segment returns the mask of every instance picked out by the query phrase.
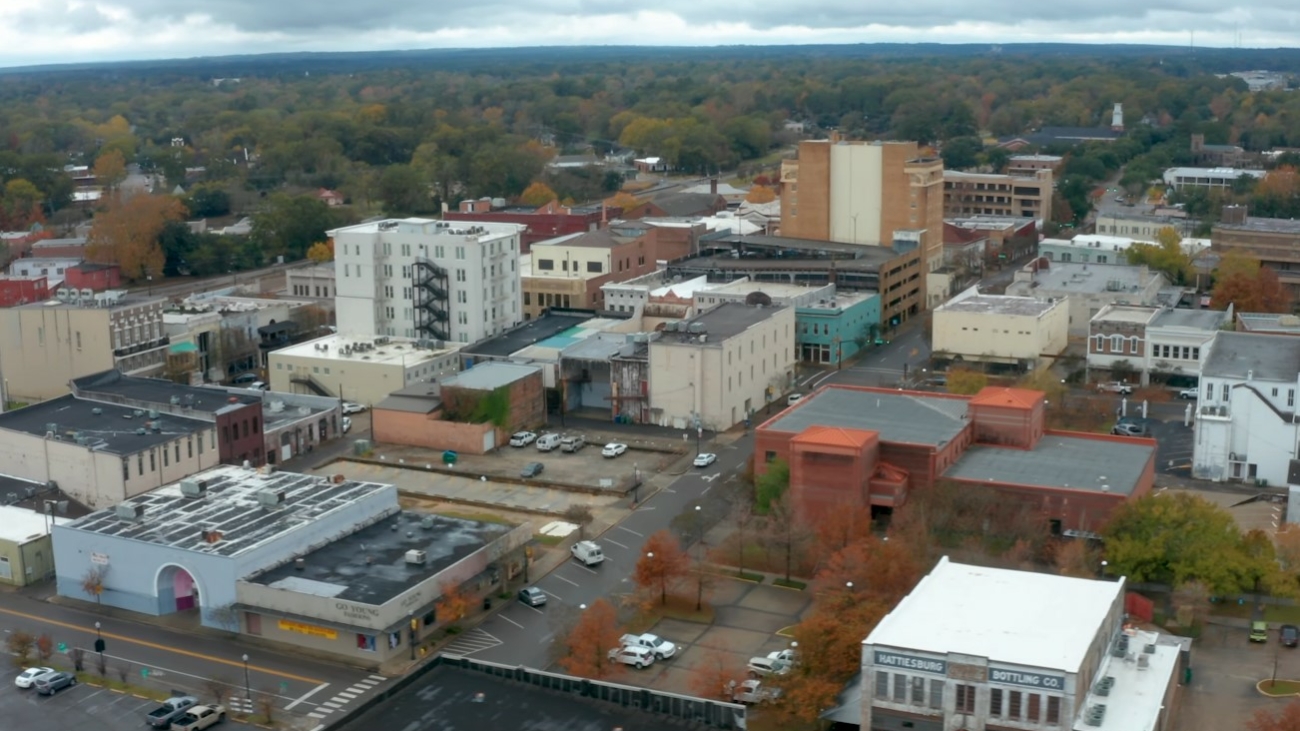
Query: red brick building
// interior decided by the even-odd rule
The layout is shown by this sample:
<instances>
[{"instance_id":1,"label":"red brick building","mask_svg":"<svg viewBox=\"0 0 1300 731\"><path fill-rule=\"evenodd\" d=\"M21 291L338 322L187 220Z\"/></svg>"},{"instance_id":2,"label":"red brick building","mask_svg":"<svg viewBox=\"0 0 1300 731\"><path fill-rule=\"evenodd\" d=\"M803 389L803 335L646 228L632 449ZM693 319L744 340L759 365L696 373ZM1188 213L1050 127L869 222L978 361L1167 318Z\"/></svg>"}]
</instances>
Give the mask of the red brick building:
<instances>
[{"instance_id":1,"label":"red brick building","mask_svg":"<svg viewBox=\"0 0 1300 731\"><path fill-rule=\"evenodd\" d=\"M0 307L10 307L42 301L50 298L47 277L43 276L24 277L20 276L5 276L0 278Z\"/></svg>"},{"instance_id":2,"label":"red brick building","mask_svg":"<svg viewBox=\"0 0 1300 731\"><path fill-rule=\"evenodd\" d=\"M482 454L505 445L512 433L546 424L545 393L541 368L529 365L489 361L441 380L440 387L422 382L398 391L376 405L372 412L372 431L375 442L416 446L437 450L451 450L468 454ZM504 410L503 425L494 426L494 408ZM481 410L487 411L488 421L475 420ZM504 398L498 403L484 403L495 401L497 392L503 392Z\"/></svg>"},{"instance_id":3,"label":"red brick building","mask_svg":"<svg viewBox=\"0 0 1300 731\"><path fill-rule=\"evenodd\" d=\"M63 286L81 289L90 289L96 292L121 287L120 267L114 264L83 262L65 270L65 278Z\"/></svg>"},{"instance_id":4,"label":"red brick building","mask_svg":"<svg viewBox=\"0 0 1300 731\"><path fill-rule=\"evenodd\" d=\"M872 388L833 386L820 389L761 425L756 432L755 473L762 475L777 458L790 464L790 490L800 511L813 516L855 506L885 513L905 503L910 491L930 489L939 478L969 485L974 489L992 489L1012 500L1036 502L1055 533L1096 534L1117 505L1150 492L1154 481L1155 445L1154 440L1047 430L1044 425L1046 405L1043 392L990 386L973 397Z\"/></svg>"},{"instance_id":5,"label":"red brick building","mask_svg":"<svg viewBox=\"0 0 1300 731\"><path fill-rule=\"evenodd\" d=\"M535 209L520 207L493 209L491 199L462 201L458 210L444 213L444 219L450 221L497 222L521 224L526 227L521 236L521 253L527 253L533 243L570 234L594 231L604 227L607 222L622 214L622 209L617 207L596 206L567 208L554 201Z\"/></svg>"}]
</instances>

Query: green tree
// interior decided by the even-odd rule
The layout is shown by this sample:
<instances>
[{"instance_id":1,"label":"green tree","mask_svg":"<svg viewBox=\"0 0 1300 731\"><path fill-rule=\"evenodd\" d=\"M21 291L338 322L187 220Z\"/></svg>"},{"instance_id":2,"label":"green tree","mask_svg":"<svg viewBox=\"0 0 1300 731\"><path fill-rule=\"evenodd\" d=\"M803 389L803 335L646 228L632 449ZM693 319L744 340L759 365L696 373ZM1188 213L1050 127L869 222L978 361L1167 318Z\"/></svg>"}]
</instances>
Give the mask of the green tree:
<instances>
[{"instance_id":1,"label":"green tree","mask_svg":"<svg viewBox=\"0 0 1300 731\"><path fill-rule=\"evenodd\" d=\"M1232 515L1225 510L1199 497L1182 492L1146 496L1123 503L1117 508L1103 531L1105 552L1112 573L1126 575L1130 581L1163 583L1175 587L1194 581L1202 582L1216 593L1235 593L1254 589L1257 581L1268 574L1257 546L1248 547Z\"/></svg>"},{"instance_id":2,"label":"green tree","mask_svg":"<svg viewBox=\"0 0 1300 731\"><path fill-rule=\"evenodd\" d=\"M296 196L280 193L269 197L264 207L253 215L250 240L260 251L261 264L281 254L291 261L303 259L313 243L326 239L326 231L334 225L333 214L326 203L312 196Z\"/></svg>"},{"instance_id":3,"label":"green tree","mask_svg":"<svg viewBox=\"0 0 1300 731\"><path fill-rule=\"evenodd\" d=\"M943 160L945 169L956 170L963 170L976 167L979 162L979 156L983 149L983 144L981 138L970 136L963 136L948 140L943 144L941 156Z\"/></svg>"},{"instance_id":4,"label":"green tree","mask_svg":"<svg viewBox=\"0 0 1300 731\"><path fill-rule=\"evenodd\" d=\"M416 170L411 165L399 164L387 166L379 176L377 187L378 196L383 203L385 212L391 215L415 213L427 210L430 204L427 185Z\"/></svg>"},{"instance_id":5,"label":"green tree","mask_svg":"<svg viewBox=\"0 0 1300 731\"><path fill-rule=\"evenodd\" d=\"M193 187L183 200L192 218L203 218L225 216L231 212L231 202L229 193L222 187L212 184L201 184Z\"/></svg>"},{"instance_id":6,"label":"green tree","mask_svg":"<svg viewBox=\"0 0 1300 731\"><path fill-rule=\"evenodd\" d=\"M1156 244L1135 243L1125 252L1128 263L1134 265L1144 265L1155 271L1163 272L1172 284L1184 284L1192 277L1192 264L1190 255L1182 248L1182 238L1173 227L1165 227L1158 232Z\"/></svg>"}]
</instances>

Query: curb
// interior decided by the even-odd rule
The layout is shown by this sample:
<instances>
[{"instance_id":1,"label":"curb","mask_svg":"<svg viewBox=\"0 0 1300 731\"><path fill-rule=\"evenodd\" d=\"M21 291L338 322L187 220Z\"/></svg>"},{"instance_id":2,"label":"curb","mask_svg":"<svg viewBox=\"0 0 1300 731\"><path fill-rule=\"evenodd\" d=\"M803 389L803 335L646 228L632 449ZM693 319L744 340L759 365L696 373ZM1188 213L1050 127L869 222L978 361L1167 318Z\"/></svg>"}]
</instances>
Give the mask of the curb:
<instances>
[{"instance_id":1,"label":"curb","mask_svg":"<svg viewBox=\"0 0 1300 731\"><path fill-rule=\"evenodd\" d=\"M1300 691L1287 693L1276 693L1265 690L1263 686L1275 682L1271 680L1260 680L1255 685L1257 692L1266 697L1273 698L1290 698L1300 696ZM1291 683L1300 685L1300 681L1281 679L1277 682Z\"/></svg>"}]
</instances>

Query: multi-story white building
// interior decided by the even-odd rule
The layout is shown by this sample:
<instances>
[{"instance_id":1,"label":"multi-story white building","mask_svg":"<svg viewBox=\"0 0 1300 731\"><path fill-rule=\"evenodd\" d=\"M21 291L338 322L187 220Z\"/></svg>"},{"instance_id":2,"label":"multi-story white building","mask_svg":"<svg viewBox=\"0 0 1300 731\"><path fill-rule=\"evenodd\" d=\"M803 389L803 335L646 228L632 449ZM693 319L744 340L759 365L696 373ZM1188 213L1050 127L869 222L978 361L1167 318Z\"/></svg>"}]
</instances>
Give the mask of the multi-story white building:
<instances>
[{"instance_id":1,"label":"multi-story white building","mask_svg":"<svg viewBox=\"0 0 1300 731\"><path fill-rule=\"evenodd\" d=\"M1063 300L1039 300L1031 297L981 294L976 287L971 287L933 311L933 351L937 356L974 362L1000 363L1019 366L1026 369L1036 368L1040 360L1054 358L1065 350L1068 342L1068 308Z\"/></svg>"},{"instance_id":2,"label":"multi-story white building","mask_svg":"<svg viewBox=\"0 0 1300 731\"><path fill-rule=\"evenodd\" d=\"M1200 372L1198 410L1195 426L1192 471L1194 477L1218 481L1229 480L1277 485L1286 484L1290 461L1299 457L1300 429L1295 397L1300 386L1300 338L1283 335L1260 335L1219 331L1210 345Z\"/></svg>"},{"instance_id":3,"label":"multi-story white building","mask_svg":"<svg viewBox=\"0 0 1300 731\"><path fill-rule=\"evenodd\" d=\"M274 392L329 396L368 405L380 402L393 392L421 382L430 382L459 371L459 346L442 341L418 340L380 336L372 339L356 337L340 333L286 347L270 352L266 378Z\"/></svg>"},{"instance_id":4,"label":"multi-story white building","mask_svg":"<svg viewBox=\"0 0 1300 731\"><path fill-rule=\"evenodd\" d=\"M471 343L502 332L523 320L519 266L521 224L453 222L417 218L375 221L329 231L335 242L335 300L339 332L360 337L391 336Z\"/></svg>"},{"instance_id":5,"label":"multi-story white building","mask_svg":"<svg viewBox=\"0 0 1300 731\"><path fill-rule=\"evenodd\" d=\"M956 564L944 558L876 627L862 644L860 727L864 730L1019 729L1026 731L1076 729L1164 731L1173 727L1183 645L1178 639L1125 626L1125 582L1073 578L1040 573Z\"/></svg>"}]
</instances>

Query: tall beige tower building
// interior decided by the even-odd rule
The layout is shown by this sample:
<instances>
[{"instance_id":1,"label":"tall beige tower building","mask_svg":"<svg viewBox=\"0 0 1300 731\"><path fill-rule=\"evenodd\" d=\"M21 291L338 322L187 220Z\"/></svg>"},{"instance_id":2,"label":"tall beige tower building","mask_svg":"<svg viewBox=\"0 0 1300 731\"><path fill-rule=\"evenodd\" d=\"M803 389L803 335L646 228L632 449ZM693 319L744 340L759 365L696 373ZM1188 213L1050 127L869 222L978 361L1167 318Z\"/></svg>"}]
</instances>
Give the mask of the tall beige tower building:
<instances>
[{"instance_id":1,"label":"tall beige tower building","mask_svg":"<svg viewBox=\"0 0 1300 731\"><path fill-rule=\"evenodd\" d=\"M938 269L943 263L943 163L938 157L923 157L916 142L848 141L833 139L801 142L797 160L784 161L782 171L781 235L796 238L890 247L902 252L919 247L927 273Z\"/></svg>"}]
</instances>

